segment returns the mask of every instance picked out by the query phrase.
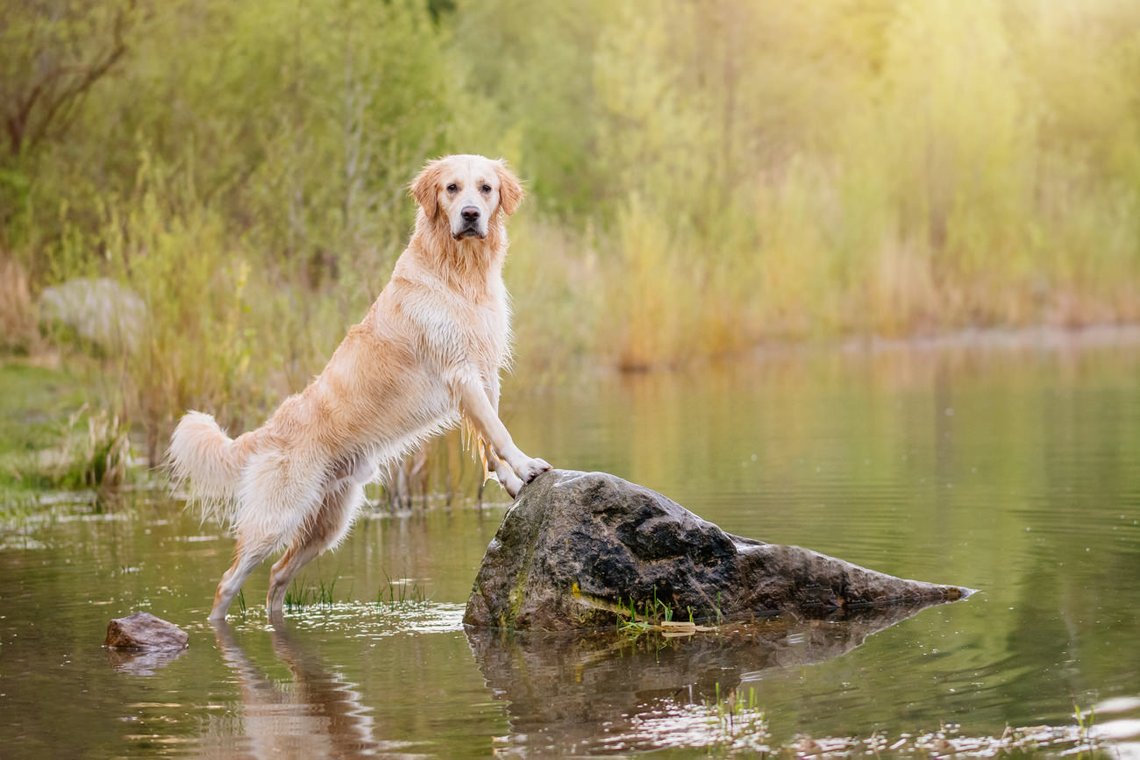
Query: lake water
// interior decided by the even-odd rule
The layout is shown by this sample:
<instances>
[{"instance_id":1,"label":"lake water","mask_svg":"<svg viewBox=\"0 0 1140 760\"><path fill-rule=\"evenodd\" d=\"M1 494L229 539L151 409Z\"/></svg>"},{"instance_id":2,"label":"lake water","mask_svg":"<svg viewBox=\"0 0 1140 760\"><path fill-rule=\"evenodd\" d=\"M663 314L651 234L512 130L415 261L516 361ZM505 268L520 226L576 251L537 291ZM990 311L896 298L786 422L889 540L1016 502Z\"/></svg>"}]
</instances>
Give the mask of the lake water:
<instances>
[{"instance_id":1,"label":"lake water","mask_svg":"<svg viewBox=\"0 0 1140 760\"><path fill-rule=\"evenodd\" d=\"M1004 347L1001 340L859 350L778 353L685 373L594 377L523 390L522 377L507 383L504 417L523 449L566 469L605 470L661 491L732 533L816 549L887 573L979 589L968 601L926 609L909 618L842 623L771 622L744 637L712 634L676 639L599 636L576 640L468 635L461 626L462 609L483 552L507 504L476 507L471 499L395 517L377 510L359 522L345 545L306 568L305 587L332 586L332 603L292 611L276 630L264 620L265 567L246 586L244 604L223 628L205 623L215 583L228 562L232 541L158 494L141 493L98 508L82 497L60 497L4 520L0 529L0 757L459 757L630 754L649 749L674 758L794 746L804 753L836 747L842 737L858 737L868 747L984 749L1010 727L1044 726L1028 744L1056 737L1055 753L1080 741L1074 706L1097 709L1092 728L1109 754L1140 755L1140 342L1126 331L1082 342L1031 333ZM100 647L108 619L144 609L188 629L191 647L168 660L111 654Z\"/></svg>"}]
</instances>

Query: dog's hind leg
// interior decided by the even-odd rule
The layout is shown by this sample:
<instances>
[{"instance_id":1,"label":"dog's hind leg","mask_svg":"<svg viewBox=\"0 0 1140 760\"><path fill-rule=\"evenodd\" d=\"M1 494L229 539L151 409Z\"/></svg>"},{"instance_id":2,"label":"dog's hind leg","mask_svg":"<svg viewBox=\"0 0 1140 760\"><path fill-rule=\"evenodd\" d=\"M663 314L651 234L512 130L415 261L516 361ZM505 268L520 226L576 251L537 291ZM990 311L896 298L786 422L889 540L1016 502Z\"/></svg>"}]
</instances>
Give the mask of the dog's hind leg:
<instances>
[{"instance_id":1,"label":"dog's hind leg","mask_svg":"<svg viewBox=\"0 0 1140 760\"><path fill-rule=\"evenodd\" d=\"M269 553L268 549L249 547L239 539L235 551L235 558L229 569L224 573L216 591L213 607L208 618L215 621L224 620L228 609L232 601L251 572L266 559Z\"/></svg>"},{"instance_id":2,"label":"dog's hind leg","mask_svg":"<svg viewBox=\"0 0 1140 760\"><path fill-rule=\"evenodd\" d=\"M278 617L283 609L286 590L298 571L323 551L338 544L346 534L364 497L363 484L358 483L329 492L325 497L313 523L307 527L272 568L267 596L267 612L272 617Z\"/></svg>"},{"instance_id":3,"label":"dog's hind leg","mask_svg":"<svg viewBox=\"0 0 1140 760\"><path fill-rule=\"evenodd\" d=\"M252 570L276 550L294 543L305 534L307 524L311 522L320 507L327 466L326 460L312 448L295 447L287 449L268 449L253 455L243 471L237 493L237 504L234 516L234 529L238 537L237 557L219 585L210 619L222 619L229 605Z\"/></svg>"},{"instance_id":4,"label":"dog's hind leg","mask_svg":"<svg viewBox=\"0 0 1140 760\"><path fill-rule=\"evenodd\" d=\"M321 552L321 544L306 535L298 539L272 567L267 596L267 612L270 617L278 617L283 609L286 592L290 583L297 572Z\"/></svg>"}]
</instances>

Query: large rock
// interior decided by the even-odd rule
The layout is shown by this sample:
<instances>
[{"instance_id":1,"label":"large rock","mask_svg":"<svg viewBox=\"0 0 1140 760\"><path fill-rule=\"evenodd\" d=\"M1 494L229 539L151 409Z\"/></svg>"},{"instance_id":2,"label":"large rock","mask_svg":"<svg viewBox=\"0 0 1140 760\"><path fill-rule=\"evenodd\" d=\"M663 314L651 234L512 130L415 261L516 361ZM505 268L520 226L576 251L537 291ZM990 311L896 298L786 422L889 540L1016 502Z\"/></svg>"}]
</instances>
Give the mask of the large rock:
<instances>
[{"instance_id":1,"label":"large rock","mask_svg":"<svg viewBox=\"0 0 1140 760\"><path fill-rule=\"evenodd\" d=\"M165 650L172 651L184 649L188 643L188 634L177 626L147 612L137 612L129 616L111 620L108 626L104 646L113 649L144 650Z\"/></svg>"},{"instance_id":2,"label":"large rock","mask_svg":"<svg viewBox=\"0 0 1140 760\"><path fill-rule=\"evenodd\" d=\"M970 593L968 589L900 579L798 547L777 545L731 535L660 494L608 474L554 470L544 474L528 485L508 512L487 550L466 609L464 622L470 626L552 631L609 626L629 617L631 605L639 618L720 622L756 619L788 612L806 618L837 618L852 610L893 605L917 605L961 599Z\"/></svg>"}]
</instances>

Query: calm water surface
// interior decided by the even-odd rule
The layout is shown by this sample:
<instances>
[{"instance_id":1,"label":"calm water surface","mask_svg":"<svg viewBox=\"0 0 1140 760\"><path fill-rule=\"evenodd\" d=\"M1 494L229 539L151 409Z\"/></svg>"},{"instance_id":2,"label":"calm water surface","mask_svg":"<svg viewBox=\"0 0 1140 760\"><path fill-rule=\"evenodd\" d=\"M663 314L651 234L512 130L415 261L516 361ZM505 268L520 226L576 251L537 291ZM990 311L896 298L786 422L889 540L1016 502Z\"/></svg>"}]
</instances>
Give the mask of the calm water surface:
<instances>
[{"instance_id":1,"label":"calm water surface","mask_svg":"<svg viewBox=\"0 0 1140 760\"><path fill-rule=\"evenodd\" d=\"M1007 726L1073 726L1073 707L1101 705L1098 729L1121 737L1140 728L1140 347L1110 340L1101 345L1024 345L1016 349L952 347L774 357L686 373L599 378L522 391L520 379L508 384L505 417L522 448L563 468L606 470L657 489L734 533L812 548L889 573L981 589L966 602L927 609L909 618L806 625L781 620L745 635L638 641L468 636L461 627L462 611L477 565L507 505L476 507L470 501L399 517L375 512L360 522L343 548L308 567L305 585L332 584L333 605L292 612L275 630L263 615L266 567L246 586L246 610L218 629L204 622L217 578L228 563L231 540L162 497L141 495L97 508L79 497L0 522L0 757L279 756L461 757L625 754L658 748L670 756L698 756L735 746L786 746L797 737L896 736L958 724L961 736L1000 736ZM100 648L107 620L137 610L150 611L189 630L190 648L174 658L130 658ZM431 601L377 606L406 580ZM1126 740L1111 751L1138 753Z\"/></svg>"}]
</instances>

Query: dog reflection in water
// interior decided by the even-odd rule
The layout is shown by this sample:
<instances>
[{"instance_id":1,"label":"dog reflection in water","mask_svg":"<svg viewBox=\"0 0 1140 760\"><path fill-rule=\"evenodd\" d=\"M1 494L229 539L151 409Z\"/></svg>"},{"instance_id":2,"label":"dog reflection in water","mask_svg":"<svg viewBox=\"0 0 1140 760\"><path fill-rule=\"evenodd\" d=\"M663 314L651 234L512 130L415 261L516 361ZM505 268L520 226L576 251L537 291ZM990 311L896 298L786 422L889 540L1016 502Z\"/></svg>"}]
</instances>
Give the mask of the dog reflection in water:
<instances>
[{"instance_id":1,"label":"dog reflection in water","mask_svg":"<svg viewBox=\"0 0 1140 760\"><path fill-rule=\"evenodd\" d=\"M293 638L282 621L275 622L270 633L274 655L291 670L292 682L283 682L267 676L244 652L227 623L218 620L213 625L217 645L225 662L236 677L240 689L241 707L238 719L211 715L197 754L202 757L280 757L285 758L372 757L406 749L406 743L378 741L375 736L375 723L370 709L363 704L357 686L332 669L326 667L318 657Z\"/></svg>"}]
</instances>

